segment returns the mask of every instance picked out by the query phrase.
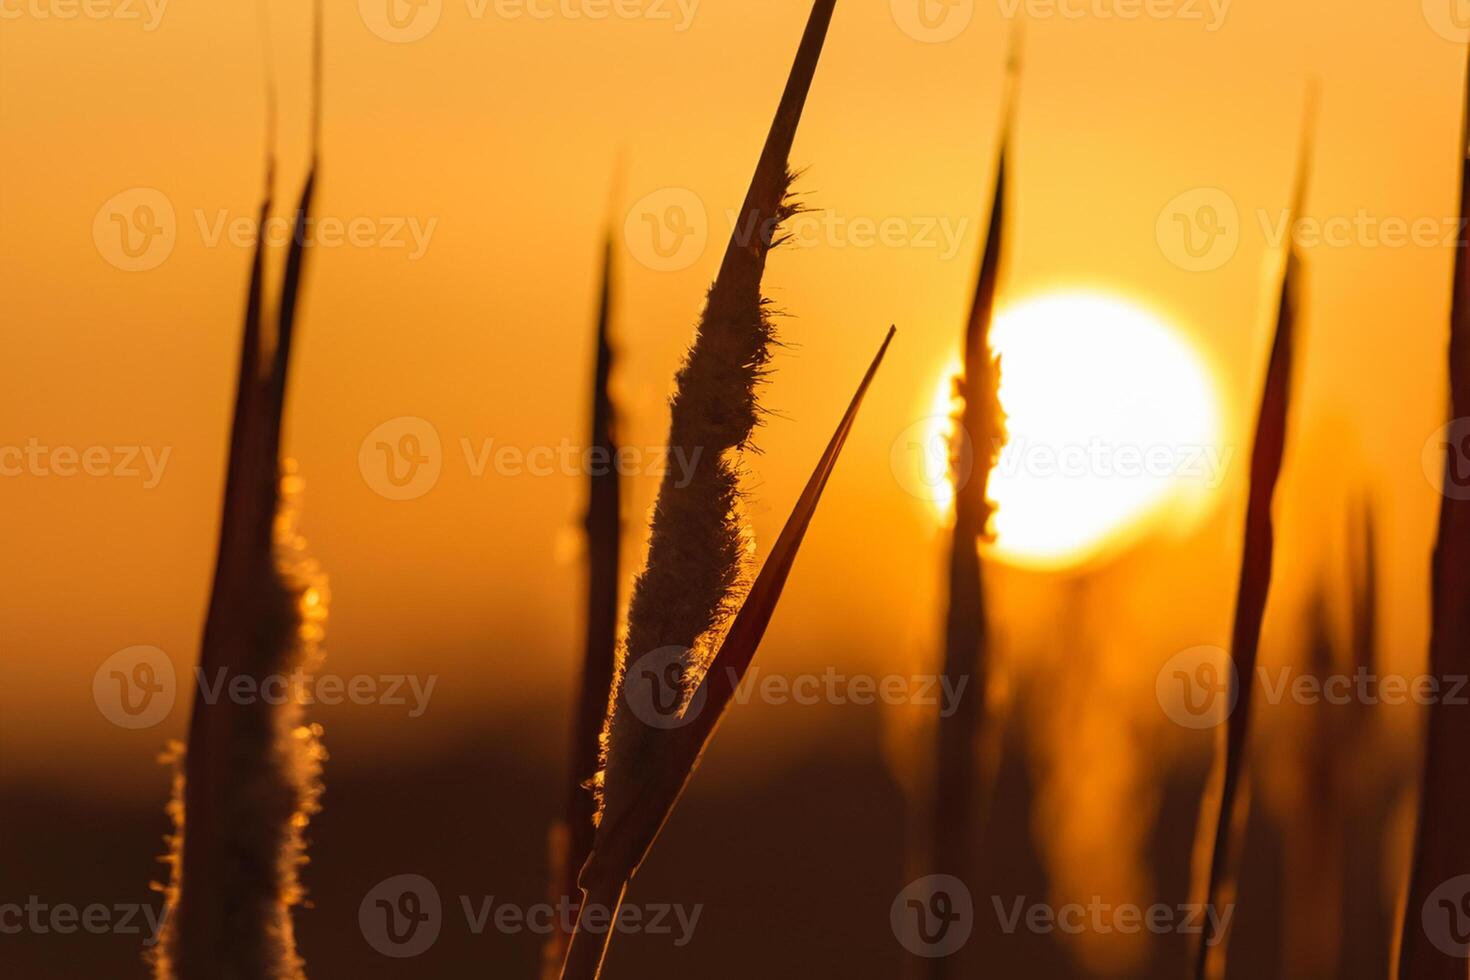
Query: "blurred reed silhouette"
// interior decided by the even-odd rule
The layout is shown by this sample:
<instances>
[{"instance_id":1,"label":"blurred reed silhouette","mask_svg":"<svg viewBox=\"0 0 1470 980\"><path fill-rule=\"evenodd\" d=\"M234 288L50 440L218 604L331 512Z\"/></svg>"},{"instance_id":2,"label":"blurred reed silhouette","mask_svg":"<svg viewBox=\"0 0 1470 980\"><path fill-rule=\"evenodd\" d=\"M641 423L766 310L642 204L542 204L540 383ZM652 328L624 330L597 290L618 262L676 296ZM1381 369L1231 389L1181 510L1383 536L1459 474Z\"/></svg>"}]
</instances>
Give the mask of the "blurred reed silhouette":
<instances>
[{"instance_id":1,"label":"blurred reed silhouette","mask_svg":"<svg viewBox=\"0 0 1470 980\"><path fill-rule=\"evenodd\" d=\"M610 225L604 241L599 309L596 327L589 446L610 464L589 473L587 509L584 520L587 554L587 599L582 672L575 701L565 815L553 830L551 852L553 902L579 900L578 875L594 845L597 806L593 788L600 768L602 733L611 698L617 661L621 535L620 478L617 465L616 412L609 388L614 357L610 338L613 301L613 232ZM560 972L570 934L557 928L547 942L543 959L543 976L555 980Z\"/></svg>"},{"instance_id":2,"label":"blurred reed silhouette","mask_svg":"<svg viewBox=\"0 0 1470 980\"><path fill-rule=\"evenodd\" d=\"M1242 560L1230 652L1234 667L1229 682L1234 690L1233 709L1226 723L1223 752L1217 755L1201 811L1195 858L1196 890L1207 906L1221 912L1235 904L1238 855L1249 811L1248 778L1246 774L1249 727L1262 622L1270 589L1275 535L1271 510L1282 467L1289 423L1297 325L1301 295L1301 259L1294 242L1285 246L1285 262L1280 277L1275 332L1254 436ZM1220 933L1202 932L1197 946L1194 973L1198 980L1224 980L1230 918L1222 917ZM1298 171L1290 215L1300 216L1308 188L1316 98L1311 92L1303 132Z\"/></svg>"},{"instance_id":3,"label":"blurred reed silhouette","mask_svg":"<svg viewBox=\"0 0 1470 980\"><path fill-rule=\"evenodd\" d=\"M1470 807L1470 706L1442 697L1429 706L1425 735L1421 796L1413 862L1399 939L1398 975L1401 980L1434 980L1467 976L1466 960L1434 945L1420 917L1443 912L1451 917L1452 933L1462 933L1462 908L1452 899L1437 899L1434 893L1443 885L1470 873L1470 837L1462 822ZM1470 265L1463 240L1455 250L1448 353L1450 400L1438 532L1432 560L1432 589L1429 673L1447 691L1454 678L1470 677L1470 500L1457 490L1459 452L1457 429L1470 414ZM1460 228L1470 213L1470 161L1465 155L1470 133L1470 85L1467 81L1466 114L1456 149L1461 153Z\"/></svg>"},{"instance_id":4,"label":"blurred reed silhouette","mask_svg":"<svg viewBox=\"0 0 1470 980\"><path fill-rule=\"evenodd\" d=\"M167 922L153 961L158 980L299 980L306 975L296 945L290 910L303 899L297 870L305 861L304 827L318 806L322 760L319 726L304 724L299 703L273 704L263 697L237 703L227 695L207 700L202 684L194 702L186 746L177 748L171 881L167 887ZM200 650L199 676L226 689L230 679L244 677L259 685L274 677L288 677L313 665L323 630L327 597L325 579L304 554L304 545L294 526L290 501L300 482L281 459L281 427L305 256L304 246L318 167L321 90L321 8L314 6L311 163L298 201L271 336L265 332L265 234L257 234L249 285L214 582ZM263 230L272 205L274 148L268 151L265 194L258 227ZM274 95L270 95L269 127L274 130Z\"/></svg>"},{"instance_id":5,"label":"blurred reed silhouette","mask_svg":"<svg viewBox=\"0 0 1470 980\"><path fill-rule=\"evenodd\" d=\"M1004 414L999 401L999 363L990 343L1004 242L1006 179L1017 67L1014 57L1008 68L1010 91L1006 99L987 232L980 257L972 303L963 338L963 374L953 380L957 404L950 474L954 487L954 521L950 544L943 672L947 690L968 691L948 712L939 713L935 781L932 870L957 877L973 894L975 845L985 810L979 755L976 749L986 705L989 637L979 544L988 537L993 505L988 498L989 478L1005 437ZM938 957L932 961L932 975L940 980L958 974L957 957Z\"/></svg>"}]
</instances>

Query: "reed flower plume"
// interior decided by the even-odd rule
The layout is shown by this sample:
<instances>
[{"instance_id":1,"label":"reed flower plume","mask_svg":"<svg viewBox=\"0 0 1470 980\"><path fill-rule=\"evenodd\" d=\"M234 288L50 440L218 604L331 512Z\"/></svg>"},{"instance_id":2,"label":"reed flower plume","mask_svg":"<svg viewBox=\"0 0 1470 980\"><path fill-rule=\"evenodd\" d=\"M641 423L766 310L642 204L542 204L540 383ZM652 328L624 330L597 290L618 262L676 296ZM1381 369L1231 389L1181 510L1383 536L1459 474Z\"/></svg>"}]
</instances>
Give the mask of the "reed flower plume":
<instances>
[{"instance_id":1,"label":"reed flower plume","mask_svg":"<svg viewBox=\"0 0 1470 980\"><path fill-rule=\"evenodd\" d=\"M1414 853L1399 939L1398 976L1401 980L1435 980L1452 977L1463 980L1468 974L1459 899L1466 891L1452 882L1470 874L1470 837L1463 825L1464 815L1470 812L1470 709L1460 699L1440 698L1428 708L1422 780ZM1451 490L1459 461L1458 439L1445 439L1445 490L1442 494L1437 537L1432 560L1432 592L1429 672L1445 691L1454 687L1454 678L1470 675L1470 501ZM1470 412L1470 258L1463 243L1455 251L1448 354L1451 426L1463 425ZM1461 154L1461 217L1470 216L1470 156L1465 153L1470 134L1470 91L1467 87L1466 114L1457 148ZM1444 936L1431 937L1427 929L1434 916L1445 922ZM1437 893L1445 885L1453 894Z\"/></svg>"},{"instance_id":2,"label":"reed flower plume","mask_svg":"<svg viewBox=\"0 0 1470 980\"><path fill-rule=\"evenodd\" d=\"M1195 859L1196 890L1217 916L1210 921L1228 923L1234 917L1222 914L1235 903L1237 859L1249 809L1245 780L1252 700L1261 632L1271 582L1274 547L1273 503L1284 460L1290 410L1300 296L1301 259L1294 245L1288 245L1279 285L1275 331L1257 422L1251 459L1245 533L1230 651L1235 670L1231 678L1235 704L1225 726L1223 750L1216 758L1205 802L1201 809ZM1218 934L1208 931L1200 935L1196 951L1194 974L1199 980L1224 980L1228 925ZM1309 97L1291 216L1300 215L1308 184L1315 91Z\"/></svg>"},{"instance_id":3,"label":"reed flower plume","mask_svg":"<svg viewBox=\"0 0 1470 980\"><path fill-rule=\"evenodd\" d=\"M624 655L614 693L620 689L629 661L669 647L684 651L668 666L677 689L686 699L707 667L719 630L736 608L747 574L749 544L740 512L740 453L747 449L760 416L756 389L767 368L774 336L770 305L760 290L767 254L779 241L779 226L797 210L788 196L792 175L787 161L836 1L816 0L791 73L696 332L695 339L678 373L670 407L669 451L693 463L690 474L665 473L653 512L647 561L633 588ZM613 713L608 731L604 790L607 806L616 810L620 788L632 785L635 774L624 767L638 766L648 727L625 713Z\"/></svg>"},{"instance_id":4,"label":"reed flower plume","mask_svg":"<svg viewBox=\"0 0 1470 980\"><path fill-rule=\"evenodd\" d=\"M303 831L318 806L322 752L319 727L304 723L299 702L273 706L264 699L236 702L227 696L195 698L186 747L179 748L172 813L175 819L166 925L154 962L157 980L302 980L305 971L296 950L291 910L303 897L297 871L306 860ZM216 568L200 653L201 677L226 692L232 679L244 677L258 685L273 677L286 678L313 666L322 636L327 598L324 579L305 555L291 504L301 484L281 458L281 427L300 288L305 264L304 244L316 177L315 135L312 161L294 216L294 227L270 334L265 331L265 235L256 244L248 292ZM316 8L313 130L320 129L320 11ZM262 229L270 210L274 164L267 164L267 194L260 212Z\"/></svg>"},{"instance_id":5,"label":"reed flower plume","mask_svg":"<svg viewBox=\"0 0 1470 980\"><path fill-rule=\"evenodd\" d=\"M669 451L693 462L692 472L679 479L671 467L663 478L651 521L648 557L632 593L627 634L609 711L602 789L602 820L615 819L633 804L655 748L651 743L655 732L628 710L617 710L631 661L668 648L680 651L668 667L681 702L686 701L705 671L720 627L738 606L741 585L746 576L747 535L740 514L740 451L747 448L760 415L755 391L768 363L773 335L768 301L760 293L767 252L776 244L780 223L794 212L789 199L788 155L836 0L816 1L779 107L691 347L677 377L671 404Z\"/></svg>"},{"instance_id":6,"label":"reed flower plume","mask_svg":"<svg viewBox=\"0 0 1470 980\"><path fill-rule=\"evenodd\" d=\"M763 636L814 511L888 342L884 342L768 559L741 602L751 544L740 514L741 453L748 448L760 414L755 391L769 361L773 332L761 284L767 254L779 241L779 226L791 215L789 153L836 2L816 0L771 128L688 355L677 375L671 407L670 453L682 453L695 469L677 481L667 474L655 503L647 562L634 587L627 634L608 708L598 827L592 852L578 879L585 899L561 974L568 980L585 980L599 975L611 932L588 927L589 909L615 914L629 883L677 802ZM663 722L650 716L639 691L650 687Z\"/></svg>"}]
</instances>

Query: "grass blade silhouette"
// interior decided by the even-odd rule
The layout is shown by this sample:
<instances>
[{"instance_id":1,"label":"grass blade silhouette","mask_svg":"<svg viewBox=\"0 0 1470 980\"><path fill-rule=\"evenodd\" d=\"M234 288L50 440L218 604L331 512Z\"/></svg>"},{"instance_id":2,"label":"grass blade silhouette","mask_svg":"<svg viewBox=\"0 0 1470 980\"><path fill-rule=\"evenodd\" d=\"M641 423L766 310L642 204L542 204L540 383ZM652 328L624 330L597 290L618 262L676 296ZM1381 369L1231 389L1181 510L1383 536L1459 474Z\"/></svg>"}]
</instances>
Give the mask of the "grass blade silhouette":
<instances>
[{"instance_id":1,"label":"grass blade silhouette","mask_svg":"<svg viewBox=\"0 0 1470 980\"><path fill-rule=\"evenodd\" d=\"M302 724L299 704L278 705L196 697L171 809L176 822L167 922L154 963L159 980L297 980L305 976L295 943L290 909L302 899L297 869L305 862L303 828L317 806L322 751L317 727ZM303 557L281 489L291 481L280 461L281 426L292 342L305 259L304 242L315 182L320 103L320 5L314 9L313 149L311 165L297 206L272 336L264 335L265 235L256 244L248 293L214 583L201 644L199 669L205 679L287 677L310 664L319 642L325 613L324 585ZM267 165L267 195L260 212L262 230L270 209L273 165Z\"/></svg>"},{"instance_id":2,"label":"grass blade silhouette","mask_svg":"<svg viewBox=\"0 0 1470 980\"><path fill-rule=\"evenodd\" d=\"M1445 899L1434 893L1442 884L1470 874L1470 837L1462 821L1470 809L1470 707L1441 697L1428 707L1419 815L1407 897L1400 928L1397 976L1403 980L1432 980L1470 977L1464 954L1453 956L1444 948L1447 938L1455 950L1467 948L1460 940L1465 927L1457 901L1464 889ZM1432 561L1432 613L1428 672L1448 691L1456 683L1452 678L1470 676L1470 499L1465 499L1458 432L1470 413L1470 262L1463 241L1455 252L1448 356L1451 429L1445 445L1445 467L1437 536ZM1461 219L1470 214L1470 158L1461 157ZM1470 84L1467 80L1466 119L1462 125L1459 149L1464 154L1470 137ZM1447 916L1440 946L1426 931L1431 916Z\"/></svg>"},{"instance_id":3,"label":"grass blade silhouette","mask_svg":"<svg viewBox=\"0 0 1470 980\"><path fill-rule=\"evenodd\" d=\"M1004 417L998 396L1000 367L989 342L1003 250L1007 162L1011 126L1009 96L1001 139L989 221L964 339L964 374L955 379L955 392L961 404L953 450L954 516L949 559L949 586L943 670L946 690L968 692L938 719L934 812L933 871L959 878L974 892L972 877L974 842L984 805L981 801L976 746L987 696L988 631L979 544L987 535L993 507L988 498L989 477L1004 437ZM942 978L957 975L962 966L956 957L938 957L932 960L932 976ZM965 480L965 453L971 454L971 471ZM1010 69L1014 86L1015 63Z\"/></svg>"},{"instance_id":4,"label":"grass blade silhouette","mask_svg":"<svg viewBox=\"0 0 1470 980\"><path fill-rule=\"evenodd\" d=\"M588 580L583 666L573 724L571 762L565 816L553 847L553 901L579 900L578 875L592 849L596 831L596 801L592 788L601 763L601 738L616 670L621 532L620 475L616 466L615 409L610 392L613 352L609 333L613 300L613 236L610 228L604 245L593 386L590 446L610 463L603 472L589 472L588 505L585 520ZM558 929L548 942L543 959L543 974L553 980L559 974L569 934Z\"/></svg>"},{"instance_id":5,"label":"grass blade silhouette","mask_svg":"<svg viewBox=\"0 0 1470 980\"><path fill-rule=\"evenodd\" d=\"M1300 290L1300 256L1289 242L1279 288L1276 326L1253 443L1243 549L1230 651L1235 669L1230 681L1237 697L1226 724L1223 754L1217 755L1211 778L1211 789L1202 808L1197 858L1209 853L1203 897L1219 915L1234 903L1236 864L1248 809L1247 796L1242 790L1260 635L1271 582L1274 542L1272 506L1283 463L1289 418ZM1223 980L1228 939L1228 924L1220 934L1201 932L1196 951L1194 974L1200 980ZM1300 215L1308 182L1315 97L1311 97L1304 126L1299 173L1290 214L1294 220ZM1211 814L1211 800L1218 800L1218 809ZM1211 921L1231 922L1231 917Z\"/></svg>"}]
</instances>

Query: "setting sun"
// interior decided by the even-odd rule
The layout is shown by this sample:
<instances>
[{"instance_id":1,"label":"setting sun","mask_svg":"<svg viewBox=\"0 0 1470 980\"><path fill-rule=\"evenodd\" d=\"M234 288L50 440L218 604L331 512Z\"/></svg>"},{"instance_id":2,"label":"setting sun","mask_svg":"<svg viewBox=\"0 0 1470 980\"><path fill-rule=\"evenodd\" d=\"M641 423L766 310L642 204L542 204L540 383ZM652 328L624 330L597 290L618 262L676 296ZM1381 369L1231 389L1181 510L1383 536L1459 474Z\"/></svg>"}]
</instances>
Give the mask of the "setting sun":
<instances>
[{"instance_id":1,"label":"setting sun","mask_svg":"<svg viewBox=\"0 0 1470 980\"><path fill-rule=\"evenodd\" d=\"M1219 487L1230 459L1221 436L1217 398L1208 369L1176 329L1155 315L1120 298L1080 291L1041 295L1002 312L997 317L991 340L1001 360L1000 398L1006 413L1008 439L989 481L989 495L997 507L992 523L995 539L988 552L1010 564L1051 568L1081 564L1161 518L1189 521L1201 514L1209 493ZM936 439L951 392L948 374L935 395ZM940 494L935 506L947 511L953 494Z\"/></svg>"}]
</instances>

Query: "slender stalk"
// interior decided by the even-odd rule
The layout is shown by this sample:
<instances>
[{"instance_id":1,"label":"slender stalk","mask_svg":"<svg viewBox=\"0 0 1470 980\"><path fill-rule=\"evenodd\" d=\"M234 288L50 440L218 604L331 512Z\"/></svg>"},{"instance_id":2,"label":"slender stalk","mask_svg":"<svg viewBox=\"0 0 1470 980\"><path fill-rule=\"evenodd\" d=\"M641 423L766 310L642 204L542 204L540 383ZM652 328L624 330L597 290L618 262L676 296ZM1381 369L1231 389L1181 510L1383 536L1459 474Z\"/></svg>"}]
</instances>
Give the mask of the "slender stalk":
<instances>
[{"instance_id":1,"label":"slender stalk","mask_svg":"<svg viewBox=\"0 0 1470 980\"><path fill-rule=\"evenodd\" d=\"M1271 584L1274 541L1272 506L1283 463L1289 417L1300 285L1300 258L1293 245L1288 248L1279 286L1276 327L1257 422L1251 462L1243 551L1230 649L1235 669L1231 679L1235 706L1226 723L1223 752L1217 756L1209 796L1218 800L1218 807L1212 814L1208 801L1201 811L1200 842L1210 855L1203 894L1216 916L1209 921L1229 923L1235 917L1224 914L1235 902L1237 856L1248 811L1248 794L1242 790L1261 628ZM1223 980L1228 938L1228 924L1219 932L1202 932L1196 951L1194 974L1200 980ZM1299 216L1306 191L1311 151L1313 97L1304 127L1298 175L1291 216Z\"/></svg>"},{"instance_id":2,"label":"slender stalk","mask_svg":"<svg viewBox=\"0 0 1470 980\"><path fill-rule=\"evenodd\" d=\"M1458 943L1465 926L1457 899L1464 889L1447 899L1434 893L1441 886L1470 872L1470 837L1462 823L1470 809L1470 708L1445 697L1434 702L1427 711L1421 797L1409 885L1400 930L1397 976L1403 980L1465 979L1470 972L1463 952L1456 957L1443 941L1437 945L1425 929L1432 916L1449 917L1444 933ZM1455 683L1452 678L1470 675L1470 500L1446 491L1441 498L1438 532L1432 560L1432 616L1428 670L1446 691ZM1448 357L1451 420L1470 418L1470 259L1462 243L1455 257ZM1457 475L1460 448L1454 439L1445 440L1445 489ZM1461 219L1470 214L1470 161L1461 156ZM1467 88L1466 115L1458 148L1463 155L1470 135L1470 92Z\"/></svg>"},{"instance_id":3,"label":"slender stalk","mask_svg":"<svg viewBox=\"0 0 1470 980\"><path fill-rule=\"evenodd\" d=\"M582 673L573 724L571 766L564 819L554 857L553 903L581 901L577 875L592 850L596 829L596 801L592 788L600 765L602 732L615 674L618 615L618 580L621 542L620 479L616 465L589 474L588 506L584 524L587 540L587 606ZM610 324L613 301L613 238L610 230L605 241L602 266L602 284L596 330L596 349L589 445L606 460L616 459L615 412L609 388L614 354L610 343ZM570 935L558 929L548 941L543 959L543 973L551 980L558 975Z\"/></svg>"},{"instance_id":4,"label":"slender stalk","mask_svg":"<svg viewBox=\"0 0 1470 980\"><path fill-rule=\"evenodd\" d=\"M616 920L628 887L626 879L598 883L586 889L577 920L577 925L569 944L561 974L563 978L599 976L610 945L613 931L612 924Z\"/></svg>"},{"instance_id":5,"label":"slender stalk","mask_svg":"<svg viewBox=\"0 0 1470 980\"><path fill-rule=\"evenodd\" d=\"M949 588L943 671L947 690L966 691L966 696L939 717L935 782L933 866L936 872L952 875L971 887L977 816L985 810L980 795L976 746L988 691L988 632L979 543L986 536L993 507L988 498L988 481L1004 436L1004 419L998 396L999 366L989 343L1003 249L1007 164L1011 110L1007 106L989 220L964 339L964 375L954 381L961 402L954 450L955 516L949 555ZM932 975L939 979L956 975L961 966L952 956L932 960ZM972 470L965 479L965 453L972 454Z\"/></svg>"}]
</instances>

